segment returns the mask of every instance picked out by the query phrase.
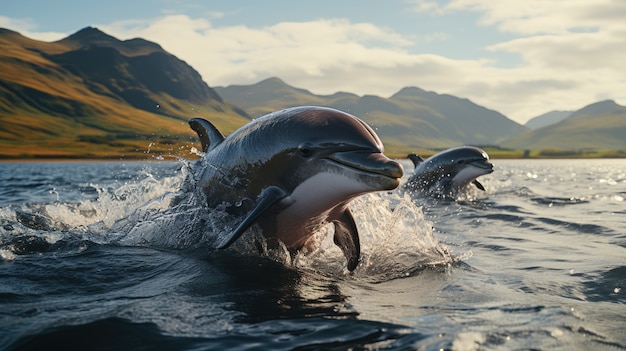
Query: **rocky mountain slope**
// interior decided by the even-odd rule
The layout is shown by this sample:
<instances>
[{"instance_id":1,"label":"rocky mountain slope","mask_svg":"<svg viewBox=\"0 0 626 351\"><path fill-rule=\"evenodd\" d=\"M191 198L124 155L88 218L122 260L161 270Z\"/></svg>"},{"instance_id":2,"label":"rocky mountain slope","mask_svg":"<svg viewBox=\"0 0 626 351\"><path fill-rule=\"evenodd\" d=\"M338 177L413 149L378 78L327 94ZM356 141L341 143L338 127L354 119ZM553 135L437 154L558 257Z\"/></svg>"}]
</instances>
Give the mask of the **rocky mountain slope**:
<instances>
[{"instance_id":1,"label":"rocky mountain slope","mask_svg":"<svg viewBox=\"0 0 626 351\"><path fill-rule=\"evenodd\" d=\"M224 102L202 79L194 69L154 43L141 39L121 41L89 26L60 41L48 43L30 39L12 31L0 28L0 151L0 155L6 157L70 157L74 155L101 157L144 153L151 144L154 150L160 147L176 155L182 141L188 144L194 135L185 122L190 117L203 116L213 120L227 131L234 129L248 120L246 113Z\"/></svg>"}]
</instances>

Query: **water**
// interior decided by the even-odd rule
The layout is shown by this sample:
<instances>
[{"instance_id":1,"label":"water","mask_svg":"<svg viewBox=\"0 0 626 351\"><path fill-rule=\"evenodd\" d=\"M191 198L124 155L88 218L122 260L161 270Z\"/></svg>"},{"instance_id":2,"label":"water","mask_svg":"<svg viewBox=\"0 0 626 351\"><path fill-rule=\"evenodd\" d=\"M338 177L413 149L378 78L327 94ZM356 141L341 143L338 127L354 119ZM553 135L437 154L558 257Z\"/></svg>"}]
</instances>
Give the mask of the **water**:
<instances>
[{"instance_id":1,"label":"water","mask_svg":"<svg viewBox=\"0 0 626 351\"><path fill-rule=\"evenodd\" d=\"M363 260L352 275L344 270L344 258L326 231L319 234L319 247L293 258L277 249L260 255L254 244L254 233L245 236L230 249L212 254L204 247L212 237L232 224L224 211L202 212L192 209L174 214L167 205L181 185L185 168L182 162L139 163L81 162L59 163L0 163L0 349L19 350L56 349L152 349L173 350L240 349L493 350L534 349L555 350L626 350L626 160L494 160L496 172L480 178L487 192L470 189L455 201L412 199L396 192L363 196L351 204L361 235Z\"/></svg>"}]
</instances>

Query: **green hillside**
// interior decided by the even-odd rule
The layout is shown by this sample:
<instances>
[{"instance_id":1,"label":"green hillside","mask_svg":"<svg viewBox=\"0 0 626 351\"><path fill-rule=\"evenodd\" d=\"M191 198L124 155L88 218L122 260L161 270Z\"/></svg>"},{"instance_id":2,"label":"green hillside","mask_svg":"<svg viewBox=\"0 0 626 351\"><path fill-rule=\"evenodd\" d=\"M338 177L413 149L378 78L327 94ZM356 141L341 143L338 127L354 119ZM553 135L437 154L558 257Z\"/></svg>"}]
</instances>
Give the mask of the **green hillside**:
<instances>
[{"instance_id":1,"label":"green hillside","mask_svg":"<svg viewBox=\"0 0 626 351\"><path fill-rule=\"evenodd\" d=\"M33 40L11 31L0 28L0 158L63 157L149 157L148 152L154 155L188 155L192 145L196 146L195 137L186 122L189 117L201 116L212 120L227 133L248 121L247 115L242 111L224 102L201 78L195 70L162 49L156 44L140 39L120 41L94 28L86 28L65 39L50 43Z\"/></svg>"}]
</instances>

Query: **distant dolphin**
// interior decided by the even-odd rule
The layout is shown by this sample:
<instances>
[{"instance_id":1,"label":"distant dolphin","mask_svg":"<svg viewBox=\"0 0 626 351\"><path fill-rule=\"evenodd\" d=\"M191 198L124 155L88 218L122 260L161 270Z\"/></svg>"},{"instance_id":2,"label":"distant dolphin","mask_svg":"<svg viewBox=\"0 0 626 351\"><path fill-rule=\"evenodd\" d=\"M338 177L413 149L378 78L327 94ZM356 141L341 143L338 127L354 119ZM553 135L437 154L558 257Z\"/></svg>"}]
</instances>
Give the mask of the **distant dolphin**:
<instances>
[{"instance_id":1,"label":"distant dolphin","mask_svg":"<svg viewBox=\"0 0 626 351\"><path fill-rule=\"evenodd\" d=\"M226 248L255 223L259 225L265 237L279 239L292 253L302 248L316 231L328 223L334 223L334 243L340 247L348 262L347 269L355 270L360 258L360 243L356 225L348 206L349 201L359 195L376 191L390 190L397 187L403 174L402 166L384 155L381 141L372 129L358 118L334 109L308 106L291 108L272 113L256 119L237 130L225 138L210 122L199 118L190 119L190 127L198 133L205 154L191 174L197 192L210 208L226 203L228 212L242 216L237 228L217 239L216 248Z\"/></svg>"},{"instance_id":2,"label":"distant dolphin","mask_svg":"<svg viewBox=\"0 0 626 351\"><path fill-rule=\"evenodd\" d=\"M414 163L415 169L413 173L405 184L403 189L416 193L439 196L453 196L462 188L467 186L470 182L483 192L485 189L481 183L476 180L477 177L493 172L493 164L489 161L489 157L486 152L479 148L468 146L461 146L463 147L452 148L436 154L424 160L420 156L413 154L407 156Z\"/></svg>"}]
</instances>

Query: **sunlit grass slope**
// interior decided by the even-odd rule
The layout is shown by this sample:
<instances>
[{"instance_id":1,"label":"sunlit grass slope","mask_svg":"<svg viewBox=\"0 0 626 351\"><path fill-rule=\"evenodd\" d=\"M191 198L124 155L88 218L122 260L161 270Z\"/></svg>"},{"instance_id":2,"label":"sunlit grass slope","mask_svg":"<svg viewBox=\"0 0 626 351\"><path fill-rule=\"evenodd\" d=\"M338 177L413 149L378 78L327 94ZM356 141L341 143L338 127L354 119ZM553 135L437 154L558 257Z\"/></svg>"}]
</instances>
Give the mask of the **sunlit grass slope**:
<instances>
[{"instance_id":1,"label":"sunlit grass slope","mask_svg":"<svg viewBox=\"0 0 626 351\"><path fill-rule=\"evenodd\" d=\"M0 29L0 158L69 157L144 157L161 153L184 156L195 142L195 135L187 125L188 118L199 116L210 119L227 134L248 121L244 113L225 103L206 85L192 68L163 51L158 45L139 39L121 42L91 27L59 42L49 43L32 40L10 31ZM106 50L111 56L111 60L90 66L86 60L93 50ZM150 71L150 63L159 70ZM108 75L102 75L108 69Z\"/></svg>"}]
</instances>

